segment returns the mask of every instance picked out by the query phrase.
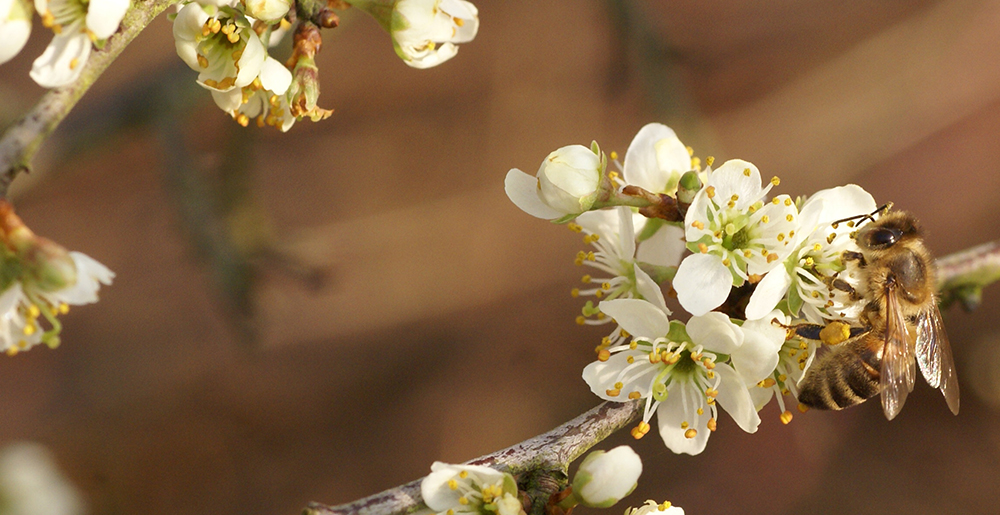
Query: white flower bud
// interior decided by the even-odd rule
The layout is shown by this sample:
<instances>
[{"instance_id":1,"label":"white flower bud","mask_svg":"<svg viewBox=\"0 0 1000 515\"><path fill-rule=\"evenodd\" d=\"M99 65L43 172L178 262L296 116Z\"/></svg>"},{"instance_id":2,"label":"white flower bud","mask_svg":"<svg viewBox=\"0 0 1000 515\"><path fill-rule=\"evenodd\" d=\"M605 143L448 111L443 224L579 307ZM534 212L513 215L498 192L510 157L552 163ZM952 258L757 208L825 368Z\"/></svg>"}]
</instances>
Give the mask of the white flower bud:
<instances>
[{"instance_id":1,"label":"white flower bud","mask_svg":"<svg viewBox=\"0 0 1000 515\"><path fill-rule=\"evenodd\" d=\"M276 23L284 17L288 12L291 6L291 0L246 0L246 5L245 12L247 15L270 24Z\"/></svg>"},{"instance_id":2,"label":"white flower bud","mask_svg":"<svg viewBox=\"0 0 1000 515\"><path fill-rule=\"evenodd\" d=\"M575 214L588 211L596 199L602 176L602 161L599 155L590 149L580 145L571 145L559 149L549 154L540 166L537 174L541 200L550 207L565 214Z\"/></svg>"},{"instance_id":3,"label":"white flower bud","mask_svg":"<svg viewBox=\"0 0 1000 515\"><path fill-rule=\"evenodd\" d=\"M624 445L608 451L596 451L591 453L583 460L572 483L573 491L582 504L592 507L606 508L615 504L634 490L642 470L641 458L628 446Z\"/></svg>"}]
</instances>

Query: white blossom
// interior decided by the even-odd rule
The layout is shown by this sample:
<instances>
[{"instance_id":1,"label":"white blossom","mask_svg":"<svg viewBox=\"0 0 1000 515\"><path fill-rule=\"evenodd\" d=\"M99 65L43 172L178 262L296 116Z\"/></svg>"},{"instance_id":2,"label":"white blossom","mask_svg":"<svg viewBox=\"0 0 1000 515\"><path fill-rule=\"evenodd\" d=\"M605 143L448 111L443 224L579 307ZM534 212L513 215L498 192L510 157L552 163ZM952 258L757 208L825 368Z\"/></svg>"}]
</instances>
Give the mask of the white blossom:
<instances>
[{"instance_id":1,"label":"white blossom","mask_svg":"<svg viewBox=\"0 0 1000 515\"><path fill-rule=\"evenodd\" d=\"M733 285L740 286L747 280L757 280L781 263L794 250L789 245L799 226L797 207L786 194L767 201L765 196L778 181L775 177L766 187L762 187L759 171L753 164L740 160L730 160L708 174L707 184L696 195L685 215L685 233L689 248L695 253L682 260L673 282L680 304L693 315L704 314L721 305L728 296Z\"/></svg>"},{"instance_id":2,"label":"white blossom","mask_svg":"<svg viewBox=\"0 0 1000 515\"><path fill-rule=\"evenodd\" d=\"M840 274L847 269L840 256L847 250L859 250L850 235L853 230L853 223L843 223L833 228L832 222L873 212L876 204L872 196L858 185L848 185L820 191L808 198L803 205L800 217L801 225L792 239L792 251L780 266L774 268L758 283L746 309L747 319L760 318L772 310L787 295L789 314L798 317L801 308L803 317L814 324L837 319L856 318L863 306L860 302L851 300L847 293L830 287L830 282L836 278L857 284L848 274Z\"/></svg>"},{"instance_id":3,"label":"white blossom","mask_svg":"<svg viewBox=\"0 0 1000 515\"><path fill-rule=\"evenodd\" d=\"M645 504L638 507L627 509L624 515L684 515L684 510L678 506L674 506L669 502L659 503L659 504L652 500L647 500Z\"/></svg>"},{"instance_id":4,"label":"white blossom","mask_svg":"<svg viewBox=\"0 0 1000 515\"><path fill-rule=\"evenodd\" d=\"M41 17L43 25L53 30L55 35L43 54L35 60L29 74L39 85L49 88L61 87L71 83L79 77L83 67L90 55L93 44L102 42L116 32L130 4L128 0L35 0L35 8Z\"/></svg>"},{"instance_id":5,"label":"white blossom","mask_svg":"<svg viewBox=\"0 0 1000 515\"><path fill-rule=\"evenodd\" d=\"M219 108L228 113L242 125L246 126L251 119L255 119L258 126L271 125L285 132L295 123L295 117L291 115L286 95L292 80L291 72L277 60L268 56L262 66L258 78L242 88L235 88L226 92L212 91L213 99Z\"/></svg>"},{"instance_id":6,"label":"white blossom","mask_svg":"<svg viewBox=\"0 0 1000 515\"><path fill-rule=\"evenodd\" d=\"M32 22L32 8L28 0L0 0L0 64L7 62L18 54L29 38Z\"/></svg>"},{"instance_id":7,"label":"white blossom","mask_svg":"<svg viewBox=\"0 0 1000 515\"><path fill-rule=\"evenodd\" d=\"M633 338L631 342L608 349L607 358L590 364L584 370L583 377L596 395L607 400L646 399L643 421L632 434L640 438L648 429L653 413L657 414L660 436L674 453L699 454L705 447L710 432L715 430L717 415L716 400L746 432L755 432L760 421L747 388L772 373L777 350L781 343L748 336L724 314L714 312L691 318L686 327L678 322L671 323L662 309L647 301L636 299L618 299L600 303L600 310L613 317Z\"/></svg>"},{"instance_id":8,"label":"white blossom","mask_svg":"<svg viewBox=\"0 0 1000 515\"><path fill-rule=\"evenodd\" d=\"M388 27L396 53L408 65L415 68L427 68L435 66L455 56L458 50L457 44L472 41L476 35L479 24L477 8L472 3L462 0L398 0L393 9Z\"/></svg>"},{"instance_id":9,"label":"white blossom","mask_svg":"<svg viewBox=\"0 0 1000 515\"><path fill-rule=\"evenodd\" d=\"M245 11L246 15L269 24L273 24L283 19L288 12L291 6L291 0L245 0Z\"/></svg>"},{"instance_id":10,"label":"white blossom","mask_svg":"<svg viewBox=\"0 0 1000 515\"><path fill-rule=\"evenodd\" d=\"M524 513L517 495L517 486L512 476L488 467L471 465L454 465L436 461L431 467L432 473L421 481L421 496L427 507L439 514L448 515L466 513L480 513L491 512L500 515L520 515Z\"/></svg>"},{"instance_id":11,"label":"white blossom","mask_svg":"<svg viewBox=\"0 0 1000 515\"><path fill-rule=\"evenodd\" d=\"M207 89L219 92L227 92L250 85L259 75L267 57L267 51L256 32L252 29L251 22L241 13L229 7L205 7L193 1L181 8L174 21L173 31L177 53L191 69L199 72L198 83Z\"/></svg>"},{"instance_id":12,"label":"white blossom","mask_svg":"<svg viewBox=\"0 0 1000 515\"><path fill-rule=\"evenodd\" d=\"M642 471L642 463L640 457L630 446L622 445L608 451L593 451L582 461L572 482L573 493L586 506L602 508L610 507L632 492L637 485L637 481Z\"/></svg>"}]
</instances>

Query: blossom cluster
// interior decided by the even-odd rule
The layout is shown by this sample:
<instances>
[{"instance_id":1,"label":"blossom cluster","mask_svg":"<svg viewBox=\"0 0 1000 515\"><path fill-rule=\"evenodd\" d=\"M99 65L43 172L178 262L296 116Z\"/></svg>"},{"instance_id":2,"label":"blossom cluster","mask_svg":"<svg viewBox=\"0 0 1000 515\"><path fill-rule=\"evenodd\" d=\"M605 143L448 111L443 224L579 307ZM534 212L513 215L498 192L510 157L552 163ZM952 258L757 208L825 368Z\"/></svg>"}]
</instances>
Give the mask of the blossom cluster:
<instances>
[{"instance_id":1,"label":"blossom cluster","mask_svg":"<svg viewBox=\"0 0 1000 515\"><path fill-rule=\"evenodd\" d=\"M793 417L784 404L783 395L796 395L796 385L814 358L819 342L800 338L792 328L801 323L856 322L862 305L834 282L856 285L856 271L842 255L857 248L852 236L853 224L835 221L875 212L875 199L858 185L848 185L822 190L806 198L771 193L781 183L776 176L764 182L760 170L750 162L734 158L713 168L714 158L698 159L668 126L650 123L637 133L620 164L616 152L607 157L596 144L564 146L547 156L534 176L513 168L506 176L505 189L513 203L532 216L557 222L584 234L584 243L592 248L576 255L575 264L594 269L583 277L584 288L573 288L572 295L588 297L577 323L613 327L596 347L597 359L583 370L583 378L597 396L610 401L643 400L644 416L631 433L638 439L648 432L653 414L657 415L658 432L668 448L677 453L699 454L716 428L720 409L726 411L743 431L755 432L760 424L759 409L776 397L785 424ZM672 296L689 315L686 321L678 320L666 304Z\"/></svg>"},{"instance_id":2,"label":"blossom cluster","mask_svg":"<svg viewBox=\"0 0 1000 515\"><path fill-rule=\"evenodd\" d=\"M292 28L291 20L296 18L291 0L197 0L184 3L175 17L173 28L177 53L192 70L199 72L197 83L210 91L217 106L245 127L253 119L258 126L270 125L286 132L297 120L308 118L315 121L328 117L333 111L318 107L319 83L315 54L319 51L322 40L317 26L311 22L300 22L296 30L293 54L284 64L268 54ZM457 51L455 44L472 40L478 29L478 12L474 5L463 0L346 0L332 5L355 6L369 13L390 32L396 53L410 66L420 68L435 66L454 56ZM327 8L324 26L336 26L336 15Z\"/></svg>"},{"instance_id":3,"label":"blossom cluster","mask_svg":"<svg viewBox=\"0 0 1000 515\"><path fill-rule=\"evenodd\" d=\"M69 306L93 303L99 299L97 294L101 284L109 285L115 275L107 267L82 253L68 251L56 243L34 234L14 213L10 204L0 200L0 351L13 355L42 343L54 348L60 344L61 323L58 317L68 312Z\"/></svg>"}]
</instances>

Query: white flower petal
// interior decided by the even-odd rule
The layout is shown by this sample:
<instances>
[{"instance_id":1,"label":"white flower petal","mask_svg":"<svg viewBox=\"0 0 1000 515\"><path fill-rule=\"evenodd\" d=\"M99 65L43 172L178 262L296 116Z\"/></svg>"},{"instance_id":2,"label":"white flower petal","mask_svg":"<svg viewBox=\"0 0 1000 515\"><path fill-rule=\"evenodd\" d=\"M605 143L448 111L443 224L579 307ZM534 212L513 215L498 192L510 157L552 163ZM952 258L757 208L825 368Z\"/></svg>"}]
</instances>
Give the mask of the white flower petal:
<instances>
[{"instance_id":1,"label":"white flower petal","mask_svg":"<svg viewBox=\"0 0 1000 515\"><path fill-rule=\"evenodd\" d=\"M621 249L623 258L632 259L635 254L636 249L635 236L632 213L630 209L626 207L617 207L619 225L617 235L619 242L618 248Z\"/></svg>"},{"instance_id":2,"label":"white flower petal","mask_svg":"<svg viewBox=\"0 0 1000 515\"><path fill-rule=\"evenodd\" d=\"M785 296L793 280L784 266L778 266L766 274L761 281L757 284L745 310L747 320L759 319L770 313Z\"/></svg>"},{"instance_id":3,"label":"white flower petal","mask_svg":"<svg viewBox=\"0 0 1000 515\"><path fill-rule=\"evenodd\" d=\"M872 213L877 207L875 200L869 193L859 186L852 184L822 190L809 197L803 208L803 215L811 201L822 200L822 208L817 218L817 223L824 224L854 216Z\"/></svg>"},{"instance_id":4,"label":"white flower petal","mask_svg":"<svg viewBox=\"0 0 1000 515\"><path fill-rule=\"evenodd\" d=\"M239 71L236 77L235 88L241 88L250 84L259 75L267 57L267 50L256 33L252 29L248 31L249 35L241 57L238 63Z\"/></svg>"},{"instance_id":5,"label":"white flower petal","mask_svg":"<svg viewBox=\"0 0 1000 515\"><path fill-rule=\"evenodd\" d=\"M610 507L633 491L642 472L642 463L638 454L630 446L622 445L608 451L594 451L583 460L573 481L573 490L587 505L597 507Z\"/></svg>"},{"instance_id":6,"label":"white flower petal","mask_svg":"<svg viewBox=\"0 0 1000 515\"><path fill-rule=\"evenodd\" d=\"M758 200L762 192L760 173L756 166L744 160L735 159L727 161L713 171L708 180L709 185L714 186L717 198L730 199L734 194L739 196L736 202L736 210L745 211L749 205Z\"/></svg>"},{"instance_id":7,"label":"white flower petal","mask_svg":"<svg viewBox=\"0 0 1000 515\"><path fill-rule=\"evenodd\" d=\"M218 107L225 112L231 114L243 105L242 99L243 95L242 90L236 88L223 92L211 90L212 97Z\"/></svg>"},{"instance_id":8,"label":"white flower petal","mask_svg":"<svg viewBox=\"0 0 1000 515\"><path fill-rule=\"evenodd\" d=\"M652 303L660 310L669 315L671 312L666 306L664 297L660 286L645 272L636 263L633 268L636 280L636 290L642 298Z\"/></svg>"},{"instance_id":9,"label":"white flower petal","mask_svg":"<svg viewBox=\"0 0 1000 515\"><path fill-rule=\"evenodd\" d=\"M443 511L459 505L459 497L464 493L457 490L452 490L449 486L449 481L455 478L464 470L471 475L475 475L481 484L494 484L503 479L503 473L488 467L469 465L454 465L436 461L431 468L432 472L421 483L421 495L424 503L430 508L436 511Z\"/></svg>"},{"instance_id":10,"label":"white flower petal","mask_svg":"<svg viewBox=\"0 0 1000 515\"><path fill-rule=\"evenodd\" d=\"M681 262L681 257L686 249L684 238L684 230L680 227L673 225L663 225L653 236L639 243L635 260L659 266L676 266Z\"/></svg>"},{"instance_id":11,"label":"white flower petal","mask_svg":"<svg viewBox=\"0 0 1000 515\"><path fill-rule=\"evenodd\" d=\"M130 0L89 0L89 5L87 9L86 22L87 27L91 30L98 39L106 39L116 32L124 15L130 6Z\"/></svg>"},{"instance_id":12,"label":"white flower petal","mask_svg":"<svg viewBox=\"0 0 1000 515\"><path fill-rule=\"evenodd\" d=\"M776 314L780 316L780 312L776 311L771 313L764 319L746 322L741 329L744 334L743 345L733 353L731 358L734 367L743 379L746 386L753 386L762 380L772 375L779 362L779 352L785 340L785 329L770 323Z\"/></svg>"},{"instance_id":13,"label":"white flower petal","mask_svg":"<svg viewBox=\"0 0 1000 515\"><path fill-rule=\"evenodd\" d=\"M704 406L704 393L685 382L676 382L668 388L668 397L657 407L657 422L660 435L667 447L676 454L699 455L705 448L711 432L705 424L700 424L702 416L697 413L697 408ZM694 429L696 433L693 438L687 438L686 434L689 429ZM681 427L686 421L687 427Z\"/></svg>"},{"instance_id":14,"label":"white flower petal","mask_svg":"<svg viewBox=\"0 0 1000 515\"><path fill-rule=\"evenodd\" d=\"M651 123L642 127L631 142L625 155L622 174L626 183L636 185L653 192L664 192L668 182L674 174L679 174L691 169L691 162L689 153L674 131L663 124Z\"/></svg>"},{"instance_id":15,"label":"white flower petal","mask_svg":"<svg viewBox=\"0 0 1000 515\"><path fill-rule=\"evenodd\" d=\"M653 339L665 336L669 331L669 321L666 314L655 305L649 301L637 299L615 299L607 301L602 301L598 306L601 311L611 317L629 333L635 337Z\"/></svg>"},{"instance_id":16,"label":"white flower petal","mask_svg":"<svg viewBox=\"0 0 1000 515\"><path fill-rule=\"evenodd\" d=\"M7 62L19 53L29 38L32 24L31 19L31 6L23 0L0 0L0 64Z\"/></svg>"},{"instance_id":17,"label":"white flower petal","mask_svg":"<svg viewBox=\"0 0 1000 515\"><path fill-rule=\"evenodd\" d=\"M291 72L279 61L269 56L267 56L260 70L259 77L263 88L277 95L284 95L287 91L293 78Z\"/></svg>"},{"instance_id":18,"label":"white flower petal","mask_svg":"<svg viewBox=\"0 0 1000 515\"><path fill-rule=\"evenodd\" d=\"M677 293L680 304L692 315L702 315L714 309L723 303L728 296L732 287L732 275L728 268L723 264L720 257L708 254L694 254L685 258L680 264L672 285Z\"/></svg>"},{"instance_id":19,"label":"white flower petal","mask_svg":"<svg viewBox=\"0 0 1000 515\"><path fill-rule=\"evenodd\" d=\"M197 2L191 2L182 7L173 21L172 29L175 40L175 47L178 54L185 63L194 71L203 71L197 60L197 48L203 26L209 17Z\"/></svg>"},{"instance_id":20,"label":"white flower petal","mask_svg":"<svg viewBox=\"0 0 1000 515\"><path fill-rule=\"evenodd\" d=\"M691 317L686 326L686 330L693 343L700 345L711 351L726 354L733 354L743 343L744 336L740 328L731 321L727 315L717 312L710 312L703 315Z\"/></svg>"},{"instance_id":21,"label":"white flower petal","mask_svg":"<svg viewBox=\"0 0 1000 515\"><path fill-rule=\"evenodd\" d=\"M749 433L755 433L759 425L760 420L748 390L740 375L727 364L717 364L715 371L721 379L718 389L719 393L716 399L719 405L730 415L740 428Z\"/></svg>"},{"instance_id":22,"label":"white flower petal","mask_svg":"<svg viewBox=\"0 0 1000 515\"><path fill-rule=\"evenodd\" d=\"M509 171L505 179L505 191L510 200L520 209L530 215L539 218L550 220L562 217L563 213L550 207L542 201L538 193L538 179L515 168Z\"/></svg>"},{"instance_id":23,"label":"white flower petal","mask_svg":"<svg viewBox=\"0 0 1000 515\"><path fill-rule=\"evenodd\" d=\"M92 45L88 36L83 33L55 35L41 56L35 60L29 75L37 83L43 87L54 88L67 85L75 81L80 75L91 51Z\"/></svg>"}]
</instances>

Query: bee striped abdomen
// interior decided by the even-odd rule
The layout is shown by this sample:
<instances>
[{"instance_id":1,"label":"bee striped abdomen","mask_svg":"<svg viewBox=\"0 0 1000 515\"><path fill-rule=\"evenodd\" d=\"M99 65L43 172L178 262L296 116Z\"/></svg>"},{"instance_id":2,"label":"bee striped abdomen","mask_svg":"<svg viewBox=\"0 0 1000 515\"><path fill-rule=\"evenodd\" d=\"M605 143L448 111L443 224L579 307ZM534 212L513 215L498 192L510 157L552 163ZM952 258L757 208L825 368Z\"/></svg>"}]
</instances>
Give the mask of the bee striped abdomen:
<instances>
[{"instance_id":1,"label":"bee striped abdomen","mask_svg":"<svg viewBox=\"0 0 1000 515\"><path fill-rule=\"evenodd\" d=\"M877 353L869 348L870 335L863 335L842 344L833 349L810 369L799 385L798 401L811 408L837 410L856 405L878 394L880 390Z\"/></svg>"}]
</instances>

